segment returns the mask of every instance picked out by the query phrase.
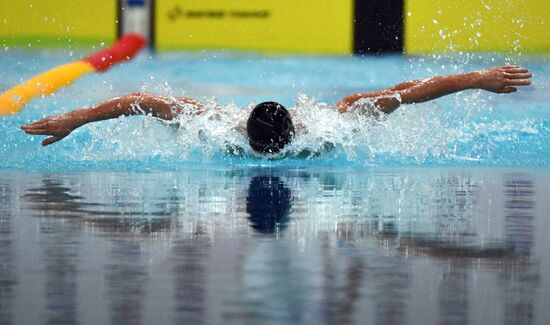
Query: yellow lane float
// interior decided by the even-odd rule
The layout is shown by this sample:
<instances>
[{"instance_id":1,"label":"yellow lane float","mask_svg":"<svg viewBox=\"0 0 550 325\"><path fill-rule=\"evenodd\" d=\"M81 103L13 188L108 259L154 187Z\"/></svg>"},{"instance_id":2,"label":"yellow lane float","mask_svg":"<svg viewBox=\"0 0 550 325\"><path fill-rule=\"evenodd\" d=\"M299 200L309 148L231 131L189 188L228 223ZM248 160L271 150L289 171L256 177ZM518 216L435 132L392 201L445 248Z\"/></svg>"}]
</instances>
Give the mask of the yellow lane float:
<instances>
[{"instance_id":1,"label":"yellow lane float","mask_svg":"<svg viewBox=\"0 0 550 325\"><path fill-rule=\"evenodd\" d=\"M146 41L141 35L135 34L126 34L119 39L116 43L109 48L91 55L82 60L62 65L49 70L26 81L6 91L0 95L0 115L4 116L20 112L29 101L38 96L49 95L62 87L67 86L80 77L88 73L96 71L101 72L108 70L115 64L122 61L128 60L140 51L145 45Z\"/></svg>"}]
</instances>

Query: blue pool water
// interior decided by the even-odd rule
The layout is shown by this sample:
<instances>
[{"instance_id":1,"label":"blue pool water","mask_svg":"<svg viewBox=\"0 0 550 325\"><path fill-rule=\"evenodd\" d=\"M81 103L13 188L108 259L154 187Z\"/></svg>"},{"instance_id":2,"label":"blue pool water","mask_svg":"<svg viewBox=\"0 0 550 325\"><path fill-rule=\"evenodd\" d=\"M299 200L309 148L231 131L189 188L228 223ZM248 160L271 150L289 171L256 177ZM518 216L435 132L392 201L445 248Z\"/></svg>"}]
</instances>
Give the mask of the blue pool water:
<instances>
[{"instance_id":1,"label":"blue pool water","mask_svg":"<svg viewBox=\"0 0 550 325\"><path fill-rule=\"evenodd\" d=\"M385 167L437 166L454 167L504 166L547 167L550 162L550 108L547 104L550 98L550 65L545 58L514 59L486 57L410 58L397 56L376 58L328 57L324 58L294 57L267 57L249 54L199 52L158 56L143 55L136 60L103 74L89 75L54 96L32 101L22 114L3 119L1 127L0 168L14 170L78 170L103 169L128 170L185 168L192 165L235 166L263 165L292 166ZM351 116L342 116L326 108L348 94L382 89L405 80L466 71L510 62L525 65L534 73L533 85L510 95L497 95L477 90L450 96L431 103L405 106L384 121L372 121ZM39 144L43 138L24 134L18 127L48 115L91 105L108 98L140 90L166 95L187 96L222 106L225 114L221 120L215 121L199 118L182 121L186 126L185 130L166 126L153 119L140 117L99 123L80 128L60 143L43 149ZM231 129L241 116L237 112L251 103L275 99L298 113L298 122L305 124L310 132L297 140L289 150L293 152L318 151L321 143L328 141L336 145L336 149L308 161L292 159L273 162L250 157L233 157L223 150L227 143L248 147L244 138ZM38 72L79 57L62 52L35 54L9 51L0 58L0 88L5 89Z\"/></svg>"},{"instance_id":2,"label":"blue pool water","mask_svg":"<svg viewBox=\"0 0 550 325\"><path fill-rule=\"evenodd\" d=\"M241 323L262 324L546 324L550 318L550 214L550 91L550 62L545 58L506 58L489 56L421 57L272 57L250 53L200 52L154 55L146 54L105 74L89 75L53 96L35 100L19 115L2 118L0 125L0 324L146 324L153 323L196 324ZM334 113L328 106L347 94L375 90L406 80L509 63L525 64L534 74L532 86L512 95L496 95L478 91L465 92L420 105L405 106L385 120L377 121ZM18 127L53 113L65 112L136 90L193 97L224 108L220 119L190 118L183 129L167 125L146 116L100 122L82 127L61 142L45 148L40 146L42 138L25 134ZM323 142L333 142L335 148L317 157L272 159L227 154L226 143L246 146L246 140L231 130L245 106L265 100L276 100L296 111L298 121L309 126L310 133L291 144L292 152L317 151ZM80 52L25 52L8 50L0 58L0 89L5 89L41 71L79 57Z\"/></svg>"}]
</instances>

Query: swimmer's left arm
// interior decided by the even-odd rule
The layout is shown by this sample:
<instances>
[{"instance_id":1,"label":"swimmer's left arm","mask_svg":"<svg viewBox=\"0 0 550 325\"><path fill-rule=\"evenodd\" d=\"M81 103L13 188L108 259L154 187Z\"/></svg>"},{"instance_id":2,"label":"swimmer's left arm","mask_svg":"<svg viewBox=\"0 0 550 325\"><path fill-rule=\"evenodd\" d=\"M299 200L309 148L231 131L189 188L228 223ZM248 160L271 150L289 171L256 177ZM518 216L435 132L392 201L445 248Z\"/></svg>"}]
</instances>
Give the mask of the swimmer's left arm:
<instances>
[{"instance_id":1,"label":"swimmer's left arm","mask_svg":"<svg viewBox=\"0 0 550 325\"><path fill-rule=\"evenodd\" d=\"M47 146L64 138L77 128L88 123L125 116L150 114L161 119L170 120L176 115L183 111L183 105L174 105L173 100L165 97L142 93L134 93L108 100L88 108L79 109L66 113L49 116L36 122L21 127L27 134L47 135L51 136L42 142L42 146ZM189 104L195 108L198 115L203 111L203 106L200 102L187 98L178 98L179 104Z\"/></svg>"},{"instance_id":2,"label":"swimmer's left arm","mask_svg":"<svg viewBox=\"0 0 550 325\"><path fill-rule=\"evenodd\" d=\"M388 114L392 112L402 104L419 103L424 102L457 92L469 89L481 89L496 93L511 93L517 91L516 86L526 86L531 83L530 79L532 75L525 69L518 66L502 66L479 71L475 71L467 73L433 77L428 79L409 81L384 90L372 93L350 95L339 101L336 105L340 112L345 112L357 101L363 98L372 98L374 107L379 111ZM371 114L377 114L374 110Z\"/></svg>"}]
</instances>

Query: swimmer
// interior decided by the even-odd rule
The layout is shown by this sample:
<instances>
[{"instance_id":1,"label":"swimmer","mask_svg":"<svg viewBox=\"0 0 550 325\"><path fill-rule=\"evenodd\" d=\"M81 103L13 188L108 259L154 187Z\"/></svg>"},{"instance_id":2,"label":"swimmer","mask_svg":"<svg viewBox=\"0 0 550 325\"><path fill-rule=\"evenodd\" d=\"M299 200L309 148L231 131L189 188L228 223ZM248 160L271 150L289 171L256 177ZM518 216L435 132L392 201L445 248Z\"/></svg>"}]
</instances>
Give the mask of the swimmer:
<instances>
[{"instance_id":1,"label":"swimmer","mask_svg":"<svg viewBox=\"0 0 550 325\"><path fill-rule=\"evenodd\" d=\"M512 93L517 91L517 86L530 86L532 76L526 68L510 65L465 73L442 76L404 82L380 91L349 95L336 103L335 108L342 114L356 109L361 113L375 117L392 113L402 104L421 103L464 90L473 89L481 89L495 93ZM182 97L176 99L144 93L133 93L120 97L114 98L88 108L78 109L71 112L50 116L33 123L21 127L27 134L46 135L50 136L42 142L43 147L52 144L64 138L77 128L88 123L125 116L148 114L160 119L171 120L179 114L202 114L207 109L205 105L193 99ZM275 102L266 102L256 105L250 112L245 126L234 126L247 137L250 145L255 152L263 154L268 153L277 153L289 143L299 134L292 121L292 114L282 105ZM188 107L192 107L191 113Z\"/></svg>"}]
</instances>

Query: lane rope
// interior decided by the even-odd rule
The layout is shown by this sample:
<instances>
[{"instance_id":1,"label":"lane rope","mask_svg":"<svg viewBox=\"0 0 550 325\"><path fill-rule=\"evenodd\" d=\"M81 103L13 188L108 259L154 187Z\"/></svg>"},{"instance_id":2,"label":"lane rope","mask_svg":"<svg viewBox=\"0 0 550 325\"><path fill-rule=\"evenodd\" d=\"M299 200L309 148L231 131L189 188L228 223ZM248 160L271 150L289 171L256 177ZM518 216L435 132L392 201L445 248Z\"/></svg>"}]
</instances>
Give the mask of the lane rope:
<instances>
[{"instance_id":1,"label":"lane rope","mask_svg":"<svg viewBox=\"0 0 550 325\"><path fill-rule=\"evenodd\" d=\"M144 37L138 34L131 33L122 36L117 42L110 47L86 57L82 60L61 65L51 69L28 80L7 90L0 95L0 116L4 116L19 113L29 101L36 97L49 95L61 88L69 85L79 78L91 72L104 72L108 70L116 64L130 59L136 55L145 45L146 41Z\"/></svg>"}]
</instances>

